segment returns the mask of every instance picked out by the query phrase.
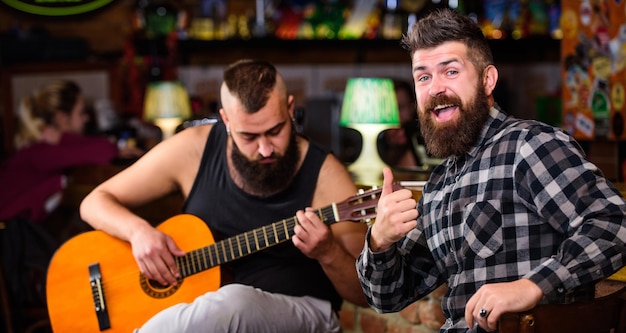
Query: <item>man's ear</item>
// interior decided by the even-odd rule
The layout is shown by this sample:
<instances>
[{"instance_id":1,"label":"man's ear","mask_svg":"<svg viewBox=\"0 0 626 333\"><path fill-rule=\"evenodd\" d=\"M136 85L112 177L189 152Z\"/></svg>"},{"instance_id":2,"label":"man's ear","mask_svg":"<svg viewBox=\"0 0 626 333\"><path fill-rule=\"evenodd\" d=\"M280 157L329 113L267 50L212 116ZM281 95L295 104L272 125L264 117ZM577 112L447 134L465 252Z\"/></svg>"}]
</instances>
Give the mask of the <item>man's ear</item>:
<instances>
[{"instance_id":1,"label":"man's ear","mask_svg":"<svg viewBox=\"0 0 626 333\"><path fill-rule=\"evenodd\" d=\"M229 121L229 120L225 111L223 108L220 108L219 113L222 120L228 129Z\"/></svg>"},{"instance_id":2,"label":"man's ear","mask_svg":"<svg viewBox=\"0 0 626 333\"><path fill-rule=\"evenodd\" d=\"M485 93L487 96L491 96L496 86L496 85L498 78L498 72L497 68L493 65L489 65L484 69L483 74L483 84L485 89Z\"/></svg>"},{"instance_id":3,"label":"man's ear","mask_svg":"<svg viewBox=\"0 0 626 333\"><path fill-rule=\"evenodd\" d=\"M288 95L287 99L287 103L289 115L291 119L295 119L295 99L293 95Z\"/></svg>"}]
</instances>

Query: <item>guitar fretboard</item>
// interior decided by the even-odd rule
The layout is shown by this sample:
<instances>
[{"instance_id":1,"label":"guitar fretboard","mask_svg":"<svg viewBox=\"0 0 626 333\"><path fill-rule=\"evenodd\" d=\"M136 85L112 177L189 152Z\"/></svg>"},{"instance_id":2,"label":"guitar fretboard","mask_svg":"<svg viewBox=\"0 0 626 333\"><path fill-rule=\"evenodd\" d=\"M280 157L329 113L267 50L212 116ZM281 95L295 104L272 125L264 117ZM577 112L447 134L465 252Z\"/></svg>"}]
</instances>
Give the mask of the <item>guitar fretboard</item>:
<instances>
[{"instance_id":1,"label":"guitar fretboard","mask_svg":"<svg viewBox=\"0 0 626 333\"><path fill-rule=\"evenodd\" d=\"M205 247L200 248L189 252L184 256L175 258L183 278L222 264L226 263L281 243L288 240L293 236L294 228L298 223L296 216L286 219L230 237ZM336 209L335 204L316 210L317 214L323 222L327 225L337 222Z\"/></svg>"}]
</instances>

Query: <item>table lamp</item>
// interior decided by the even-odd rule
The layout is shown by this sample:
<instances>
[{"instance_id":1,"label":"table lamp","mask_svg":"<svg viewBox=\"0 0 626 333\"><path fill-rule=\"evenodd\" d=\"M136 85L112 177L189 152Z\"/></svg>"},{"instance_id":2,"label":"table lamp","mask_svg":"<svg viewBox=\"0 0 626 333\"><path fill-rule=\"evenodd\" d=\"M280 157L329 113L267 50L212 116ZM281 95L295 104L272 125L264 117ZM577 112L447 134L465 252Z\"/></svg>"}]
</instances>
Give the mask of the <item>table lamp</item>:
<instances>
[{"instance_id":1,"label":"table lamp","mask_svg":"<svg viewBox=\"0 0 626 333\"><path fill-rule=\"evenodd\" d=\"M191 118L191 109L189 97L185 88L180 82L168 81L151 82L147 87L144 104L144 120L152 122L161 129L164 140L172 136L175 132L177 127L186 119Z\"/></svg>"},{"instance_id":2,"label":"table lamp","mask_svg":"<svg viewBox=\"0 0 626 333\"><path fill-rule=\"evenodd\" d=\"M377 141L380 134L385 130L391 128L398 128L400 124L398 106L393 81L385 78L348 78L341 111L340 125L358 131L362 137L362 147L358 158L347 167L357 182L366 185L378 185L382 183L382 168L388 165L382 160L377 147Z\"/></svg>"}]
</instances>

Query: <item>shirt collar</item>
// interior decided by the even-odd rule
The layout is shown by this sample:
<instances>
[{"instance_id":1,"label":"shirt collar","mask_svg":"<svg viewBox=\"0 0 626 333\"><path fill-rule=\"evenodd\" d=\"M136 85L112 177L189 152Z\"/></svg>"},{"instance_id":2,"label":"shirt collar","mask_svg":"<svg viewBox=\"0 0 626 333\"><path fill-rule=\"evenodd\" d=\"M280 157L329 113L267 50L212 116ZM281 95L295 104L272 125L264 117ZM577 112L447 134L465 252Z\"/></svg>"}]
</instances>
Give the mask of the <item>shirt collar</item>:
<instances>
[{"instance_id":1,"label":"shirt collar","mask_svg":"<svg viewBox=\"0 0 626 333\"><path fill-rule=\"evenodd\" d=\"M471 148L467 154L472 157L476 155L479 149L500 130L501 124L506 120L507 116L500 108L496 103L489 110L489 115L482 129L479 137Z\"/></svg>"}]
</instances>

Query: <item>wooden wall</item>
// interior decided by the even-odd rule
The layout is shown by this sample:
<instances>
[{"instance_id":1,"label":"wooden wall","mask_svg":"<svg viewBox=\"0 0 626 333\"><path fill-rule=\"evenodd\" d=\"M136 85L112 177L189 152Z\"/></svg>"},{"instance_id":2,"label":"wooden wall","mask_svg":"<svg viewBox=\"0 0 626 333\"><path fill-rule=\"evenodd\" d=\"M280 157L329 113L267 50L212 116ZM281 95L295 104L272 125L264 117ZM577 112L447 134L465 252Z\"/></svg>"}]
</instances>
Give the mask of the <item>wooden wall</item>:
<instances>
[{"instance_id":1,"label":"wooden wall","mask_svg":"<svg viewBox=\"0 0 626 333\"><path fill-rule=\"evenodd\" d=\"M57 18L33 15L17 11L0 2L0 33L3 33L17 26L24 31L36 27L42 27L49 31L52 36L59 37L79 37L85 39L88 43L92 52L96 54L103 54L118 53L123 50L124 44L134 31L136 22L134 13L137 7L137 0L115 0L110 4L92 13ZM227 11L231 13L244 13L252 17L255 12L255 0L227 0ZM178 6L187 10L189 17L193 16L193 11L199 0L171 0Z\"/></svg>"},{"instance_id":2,"label":"wooden wall","mask_svg":"<svg viewBox=\"0 0 626 333\"><path fill-rule=\"evenodd\" d=\"M0 4L0 32L4 33L17 26L22 30L27 31L34 28L41 27L47 30L53 37L79 37L85 39L88 43L91 51L97 54L113 53L121 51L125 42L133 30L133 15L135 4L133 0L116 0L110 4L92 13L60 18L40 16L20 12L11 8L4 4Z\"/></svg>"}]
</instances>

